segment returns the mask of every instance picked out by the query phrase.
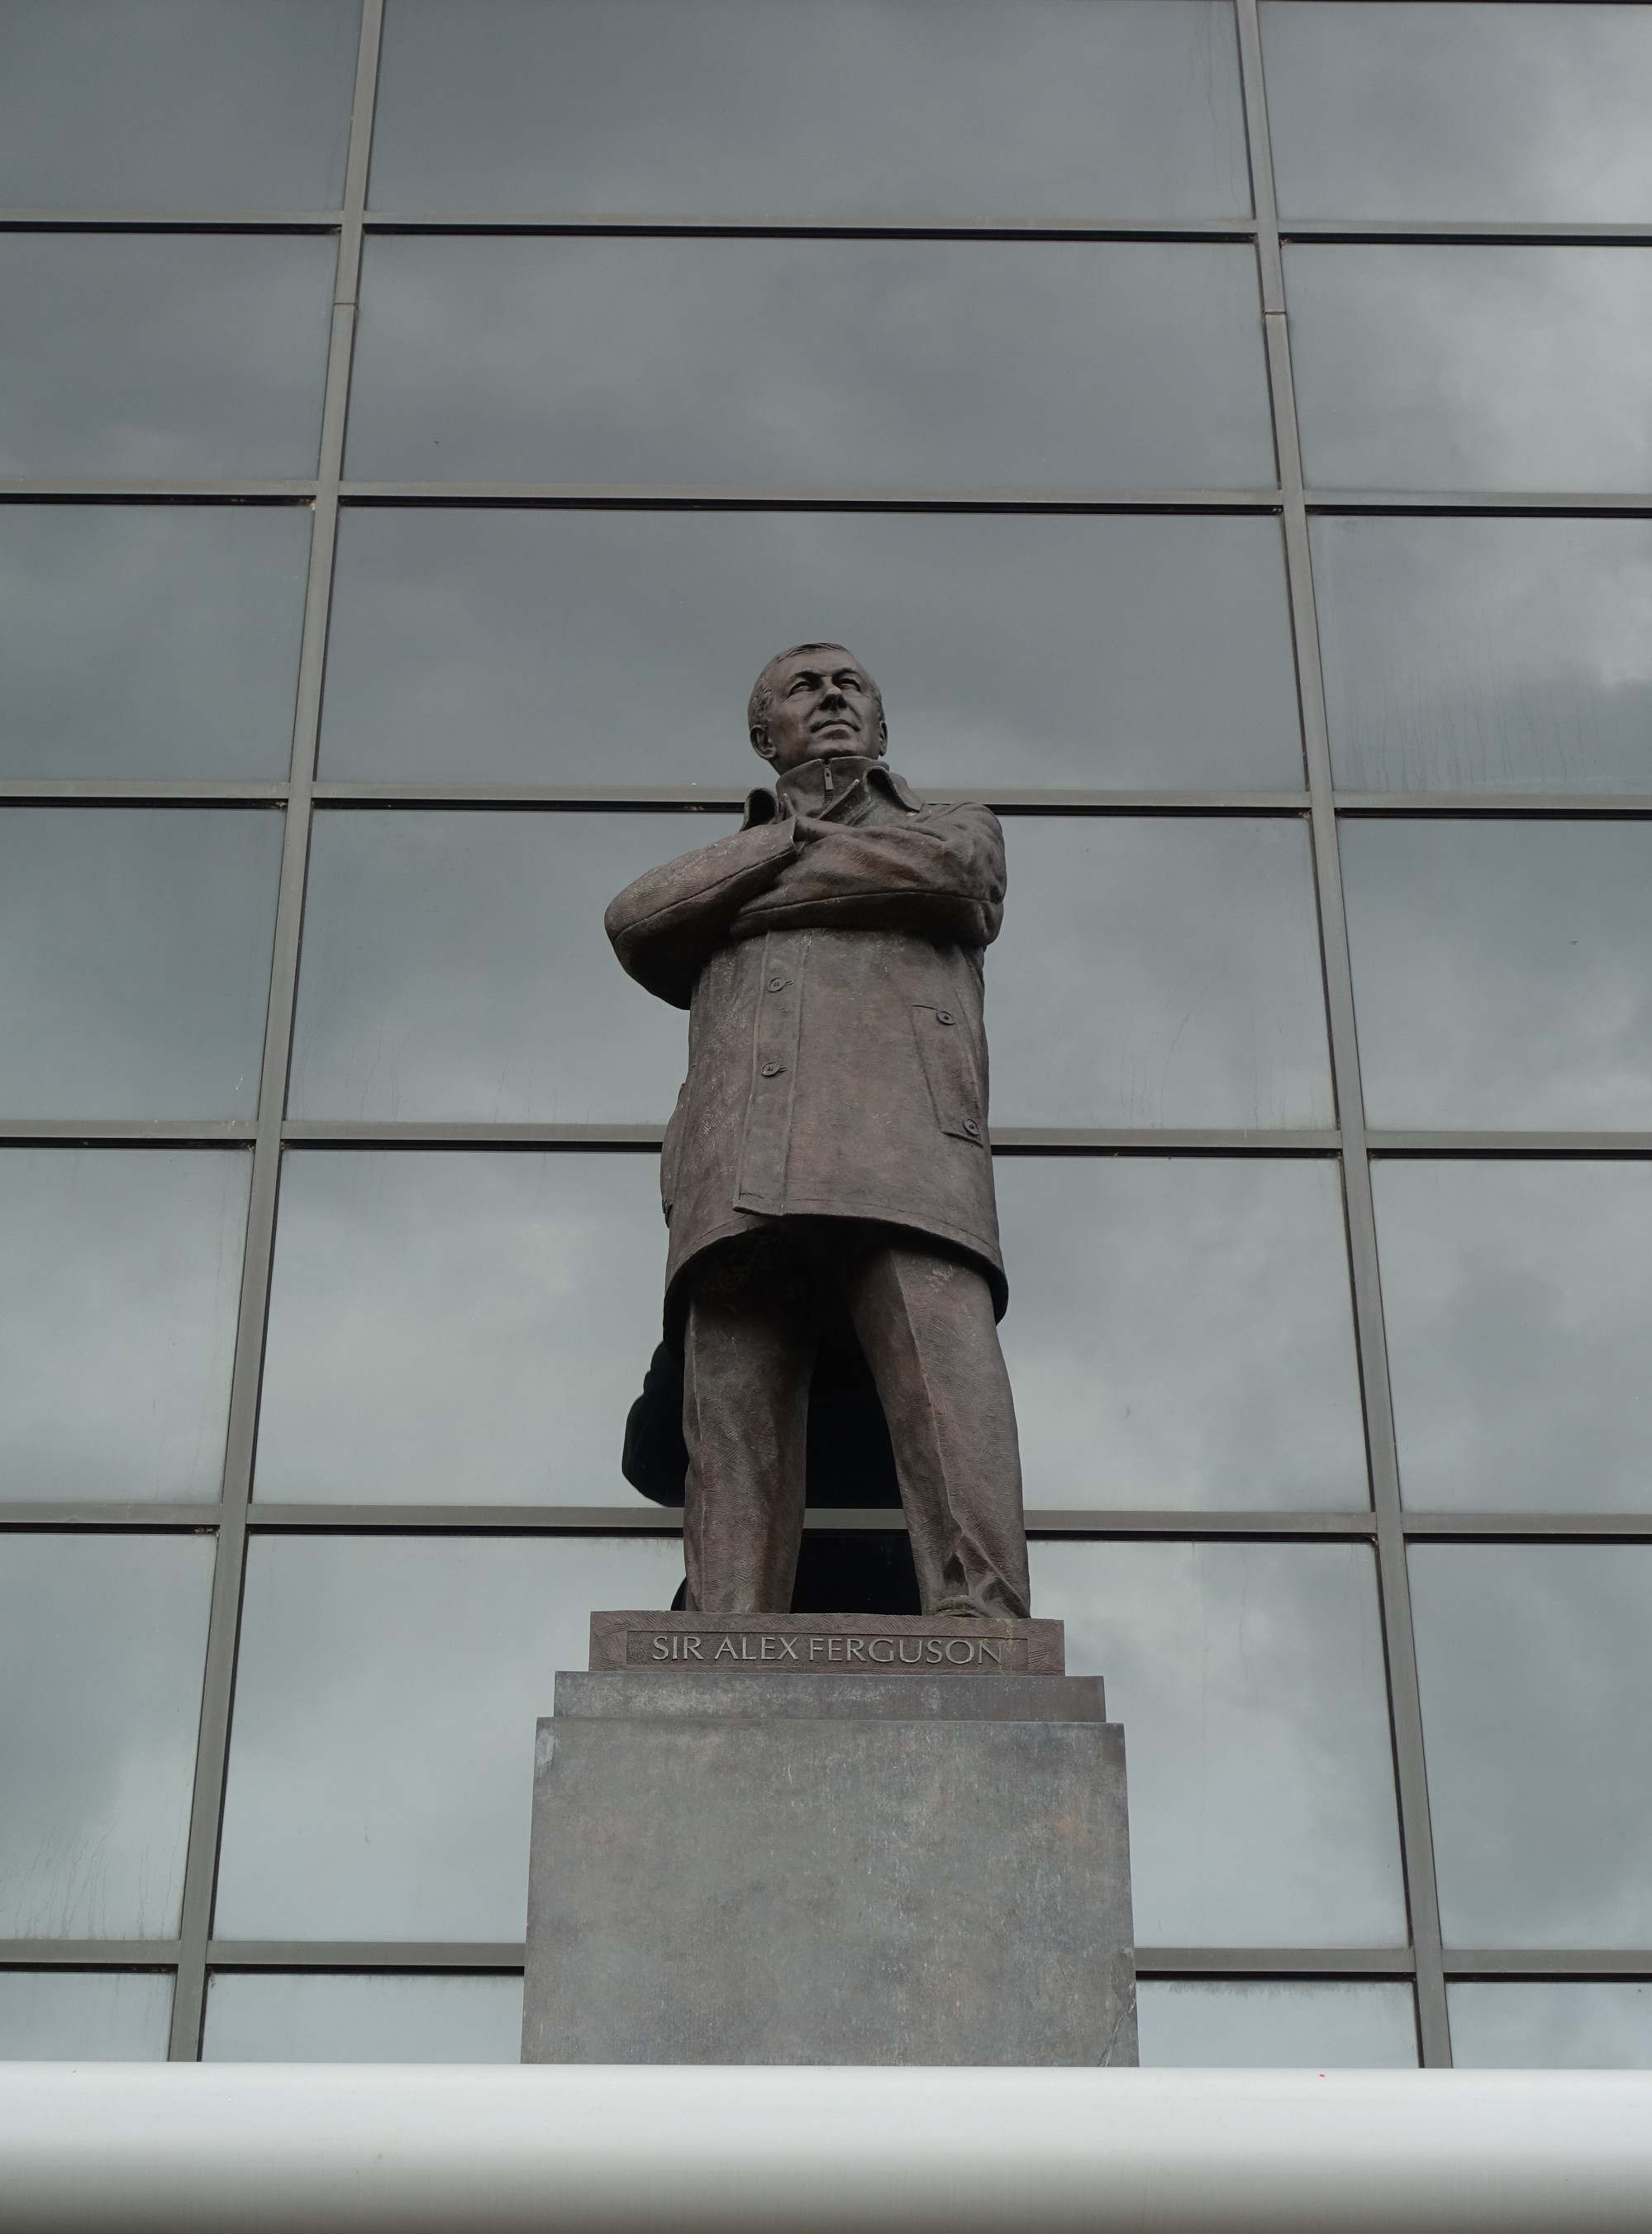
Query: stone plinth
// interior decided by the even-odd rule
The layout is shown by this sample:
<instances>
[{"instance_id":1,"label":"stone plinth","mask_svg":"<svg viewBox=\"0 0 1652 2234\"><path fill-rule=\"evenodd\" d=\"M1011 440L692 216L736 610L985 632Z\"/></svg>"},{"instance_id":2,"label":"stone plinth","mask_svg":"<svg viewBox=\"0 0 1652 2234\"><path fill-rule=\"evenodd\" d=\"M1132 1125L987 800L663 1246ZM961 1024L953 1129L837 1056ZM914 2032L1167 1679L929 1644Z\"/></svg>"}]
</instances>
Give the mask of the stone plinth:
<instances>
[{"instance_id":1,"label":"stone plinth","mask_svg":"<svg viewBox=\"0 0 1652 2234\"><path fill-rule=\"evenodd\" d=\"M523 2057L530 2061L1069 2065L1134 2064L1136 2048L1123 1732L1107 1721L1100 1680L1062 1676L1061 1624L839 1617L698 1617L624 1614L593 1616L592 1672L558 1676L555 1714L538 1726ZM746 1644L706 1661L655 1654L659 1638ZM811 1642L865 1644L853 1661L806 1657ZM923 1643L921 1667L869 1648ZM968 1663L944 1648L969 1643Z\"/></svg>"}]
</instances>

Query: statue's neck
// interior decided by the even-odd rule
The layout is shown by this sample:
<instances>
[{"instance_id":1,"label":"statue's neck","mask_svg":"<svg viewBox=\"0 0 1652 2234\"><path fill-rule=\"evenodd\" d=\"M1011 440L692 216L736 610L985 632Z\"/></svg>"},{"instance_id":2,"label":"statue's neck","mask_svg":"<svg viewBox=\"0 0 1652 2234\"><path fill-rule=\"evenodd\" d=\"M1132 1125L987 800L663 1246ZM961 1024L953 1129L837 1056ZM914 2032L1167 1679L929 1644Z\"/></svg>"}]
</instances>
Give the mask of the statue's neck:
<instances>
[{"instance_id":1,"label":"statue's neck","mask_svg":"<svg viewBox=\"0 0 1652 2234\"><path fill-rule=\"evenodd\" d=\"M784 811L816 816L834 810L864 783L870 771L882 763L877 756L846 754L806 761L779 777L775 786L777 797Z\"/></svg>"}]
</instances>

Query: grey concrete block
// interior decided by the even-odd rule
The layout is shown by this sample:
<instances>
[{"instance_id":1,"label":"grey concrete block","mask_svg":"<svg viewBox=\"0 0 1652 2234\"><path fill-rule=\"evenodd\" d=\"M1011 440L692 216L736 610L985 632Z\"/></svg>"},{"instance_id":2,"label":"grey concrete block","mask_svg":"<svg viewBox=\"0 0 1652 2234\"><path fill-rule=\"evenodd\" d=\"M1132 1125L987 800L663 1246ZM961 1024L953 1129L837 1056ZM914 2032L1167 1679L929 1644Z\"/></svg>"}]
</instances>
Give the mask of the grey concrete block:
<instances>
[{"instance_id":1,"label":"grey concrete block","mask_svg":"<svg viewBox=\"0 0 1652 2234\"><path fill-rule=\"evenodd\" d=\"M759 1682L745 1673L668 1669L558 1673L555 1689L556 1718L833 1719L846 1716L878 1719L983 1718L1012 1721L1106 1721L1104 1690L1100 1677L1021 1677L1009 1683L995 1676L897 1676L852 1674L766 1674Z\"/></svg>"},{"instance_id":2,"label":"grey concrete block","mask_svg":"<svg viewBox=\"0 0 1652 2234\"><path fill-rule=\"evenodd\" d=\"M1056 1683L980 1677L967 1687L1024 1701L1025 1718L1009 1720L933 1696L963 1682L911 1683L902 1714L855 1702L846 1683L892 1689L898 1678L687 1676L646 1677L568 1678L557 1717L539 1725L523 2058L526 2061L1086 2065L1134 2063L1136 2050L1123 1732L1094 1717L1100 1701L1087 1682L1070 1685L1071 1718L1050 1719ZM819 1684L819 1712L803 1719L780 1686ZM702 1714L690 1718L682 1683L699 1682ZM756 1692L781 1711L754 1713Z\"/></svg>"}]
</instances>

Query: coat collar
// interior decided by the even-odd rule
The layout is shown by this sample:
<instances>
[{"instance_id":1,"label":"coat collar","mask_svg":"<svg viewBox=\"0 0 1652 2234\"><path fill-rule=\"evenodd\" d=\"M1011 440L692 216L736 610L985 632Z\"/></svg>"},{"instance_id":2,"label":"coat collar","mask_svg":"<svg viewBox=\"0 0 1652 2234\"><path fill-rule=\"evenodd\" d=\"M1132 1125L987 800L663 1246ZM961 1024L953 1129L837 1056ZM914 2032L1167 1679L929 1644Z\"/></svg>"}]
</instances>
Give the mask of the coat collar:
<instances>
[{"instance_id":1,"label":"coat collar","mask_svg":"<svg viewBox=\"0 0 1652 2234\"><path fill-rule=\"evenodd\" d=\"M747 794L741 827L751 828L799 812L818 816L825 807L820 776L823 762L810 760L780 778L774 790L758 787ZM908 812L919 812L922 803L904 781L882 761L843 754L832 761L834 779L847 778L837 785L839 800L847 797L856 784L862 781Z\"/></svg>"}]
</instances>

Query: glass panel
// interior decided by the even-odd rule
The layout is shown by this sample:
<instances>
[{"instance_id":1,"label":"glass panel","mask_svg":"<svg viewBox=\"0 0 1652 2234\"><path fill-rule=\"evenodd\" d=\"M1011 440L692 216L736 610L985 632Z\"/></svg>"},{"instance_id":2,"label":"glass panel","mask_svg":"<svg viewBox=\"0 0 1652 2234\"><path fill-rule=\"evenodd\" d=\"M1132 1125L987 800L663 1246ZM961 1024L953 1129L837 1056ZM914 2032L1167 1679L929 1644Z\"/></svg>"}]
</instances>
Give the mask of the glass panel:
<instances>
[{"instance_id":1,"label":"glass panel","mask_svg":"<svg viewBox=\"0 0 1652 2234\"><path fill-rule=\"evenodd\" d=\"M1003 935L989 957L987 1021L993 1052L993 1112L998 1125L1309 1127L1333 1123L1309 833L1303 820L1015 817L1006 826L1009 887Z\"/></svg>"},{"instance_id":2,"label":"glass panel","mask_svg":"<svg viewBox=\"0 0 1652 2234\"><path fill-rule=\"evenodd\" d=\"M1375 1126L1632 1129L1652 1126L1652 1023L1644 999L1652 965L1652 825L1642 823L1343 821L1340 834L1368 1119Z\"/></svg>"},{"instance_id":3,"label":"glass panel","mask_svg":"<svg viewBox=\"0 0 1652 2234\"><path fill-rule=\"evenodd\" d=\"M341 201L359 16L357 0L258 0L257 6L223 5L223 0L7 0L3 19L4 70L0 72L0 206L86 208L316 210Z\"/></svg>"},{"instance_id":4,"label":"glass panel","mask_svg":"<svg viewBox=\"0 0 1652 2234\"><path fill-rule=\"evenodd\" d=\"M1652 1681L1652 1545L1441 1545L1411 1547L1412 1589L1437 1874L1446 1944L1460 1948L1645 1946L1652 1943L1652 1728L1643 1708Z\"/></svg>"},{"instance_id":5,"label":"glass panel","mask_svg":"<svg viewBox=\"0 0 1652 2234\"><path fill-rule=\"evenodd\" d=\"M1128 1744L1133 1911L1138 1945L1399 1945L1407 1934L1373 1554L1364 1546L1154 1542L1042 1543L1031 1545L1034 1610L1066 1621L1068 1672L1104 1676L1110 1717L1124 1725Z\"/></svg>"},{"instance_id":6,"label":"glass panel","mask_svg":"<svg viewBox=\"0 0 1652 2234\"><path fill-rule=\"evenodd\" d=\"M1247 487L1273 480L1254 252L1245 245L727 238L434 238L375 236L368 245L353 389L349 472L368 479L678 484ZM860 337L823 348L826 332Z\"/></svg>"},{"instance_id":7,"label":"glass panel","mask_svg":"<svg viewBox=\"0 0 1652 2234\"><path fill-rule=\"evenodd\" d=\"M1233 23L1225 7L1152 0L1072 6L1069 0L891 0L776 7L762 0L393 0L388 11L374 145L373 203L400 209L1004 218L1243 214L1250 207ZM819 131L814 88L838 88L830 131Z\"/></svg>"},{"instance_id":8,"label":"glass panel","mask_svg":"<svg viewBox=\"0 0 1652 2234\"><path fill-rule=\"evenodd\" d=\"M1652 252L1616 246L1296 245L1285 249L1296 388L1306 479L1317 488L1382 488L1640 491L1652 484L1652 421L1644 410L1643 369L1652 348Z\"/></svg>"},{"instance_id":9,"label":"glass panel","mask_svg":"<svg viewBox=\"0 0 1652 2234\"><path fill-rule=\"evenodd\" d=\"M278 812L25 807L0 811L0 946L10 960L0 986L0 1042L7 1048L0 1112L4 1118L232 1119L256 1115L282 830Z\"/></svg>"},{"instance_id":10,"label":"glass panel","mask_svg":"<svg viewBox=\"0 0 1652 2234\"><path fill-rule=\"evenodd\" d=\"M1146 1981L1137 1988L1140 2059L1143 2067L1407 2067L1417 2064L1414 2009L1410 1983Z\"/></svg>"},{"instance_id":11,"label":"glass panel","mask_svg":"<svg viewBox=\"0 0 1652 2234\"><path fill-rule=\"evenodd\" d=\"M208 1982L202 2061L443 2063L518 2063L521 2047L523 1985L520 1976L334 1975L217 1972Z\"/></svg>"},{"instance_id":12,"label":"glass panel","mask_svg":"<svg viewBox=\"0 0 1652 2234\"><path fill-rule=\"evenodd\" d=\"M1543 519L1316 519L1310 521L1333 758L1338 785L1352 790L1652 792L1652 638L1645 622L1652 600L1652 522Z\"/></svg>"},{"instance_id":13,"label":"glass panel","mask_svg":"<svg viewBox=\"0 0 1652 2234\"><path fill-rule=\"evenodd\" d=\"M288 770L312 515L308 507L63 506L0 507L0 775L10 778L285 781Z\"/></svg>"},{"instance_id":14,"label":"glass panel","mask_svg":"<svg viewBox=\"0 0 1652 2234\"><path fill-rule=\"evenodd\" d=\"M1652 215L1652 159L1644 125L1652 101L1652 22L1641 8L1565 0L1565 4L1491 8L1463 0L1263 0L1262 10L1270 130L1279 207L1289 216L1629 222Z\"/></svg>"},{"instance_id":15,"label":"glass panel","mask_svg":"<svg viewBox=\"0 0 1652 2234\"><path fill-rule=\"evenodd\" d=\"M686 1061L686 1019L624 977L602 929L607 902L647 868L725 833L731 821L695 815L375 812L323 813L314 828L290 1099L293 1115L357 1120L663 1120L673 1107Z\"/></svg>"},{"instance_id":16,"label":"glass panel","mask_svg":"<svg viewBox=\"0 0 1652 2234\"><path fill-rule=\"evenodd\" d=\"M1368 1504L1361 1410L1351 1316L1339 1171L1332 1161L999 1157L995 1171L1011 1301L1002 1340L1016 1395L1028 1507L1343 1508Z\"/></svg>"},{"instance_id":17,"label":"glass panel","mask_svg":"<svg viewBox=\"0 0 1652 2234\"><path fill-rule=\"evenodd\" d=\"M585 1667L591 1610L668 1605L682 1578L681 1541L671 1538L480 1539L254 1538L249 1556L215 1925L219 1937L519 1940L524 1933L534 1721L551 1711L555 1670Z\"/></svg>"},{"instance_id":18,"label":"glass panel","mask_svg":"<svg viewBox=\"0 0 1652 2234\"><path fill-rule=\"evenodd\" d=\"M165 2061L167 2052L173 1991L173 1976L164 1973L100 1973L62 1970L0 1970L0 2059L36 2061Z\"/></svg>"},{"instance_id":19,"label":"glass panel","mask_svg":"<svg viewBox=\"0 0 1652 2234\"><path fill-rule=\"evenodd\" d=\"M37 1148L0 1153L0 1502L49 1499L211 1500L219 1495L251 1164L246 1153L152 1149Z\"/></svg>"},{"instance_id":20,"label":"glass panel","mask_svg":"<svg viewBox=\"0 0 1652 2234\"><path fill-rule=\"evenodd\" d=\"M894 763L916 783L1295 788L1303 782L1282 543L1273 519L1135 515L1061 516L347 509L342 519L330 646L323 766L331 778L360 781L726 784L757 780L744 743L743 708L753 678L774 650L833 632L869 661L891 709Z\"/></svg>"},{"instance_id":21,"label":"glass panel","mask_svg":"<svg viewBox=\"0 0 1652 2234\"><path fill-rule=\"evenodd\" d=\"M0 1937L168 1937L178 1931L214 1553L212 1537L10 1533L0 1538L0 1692L9 1707L0 1723L0 1787L7 1795L0 1823Z\"/></svg>"},{"instance_id":22,"label":"glass panel","mask_svg":"<svg viewBox=\"0 0 1652 2234\"><path fill-rule=\"evenodd\" d=\"M618 1472L625 1416L641 1386L658 1317L665 1251L656 1155L402 1153L290 1153L284 1162L259 1430L257 1488L261 1498L347 1502L641 1504Z\"/></svg>"},{"instance_id":23,"label":"glass panel","mask_svg":"<svg viewBox=\"0 0 1652 2234\"><path fill-rule=\"evenodd\" d=\"M301 477L316 474L336 244L330 237L39 232L0 233L0 291L9 305L6 346L0 352L0 472L15 475L206 480L227 477Z\"/></svg>"},{"instance_id":24,"label":"glass panel","mask_svg":"<svg viewBox=\"0 0 1652 2234\"><path fill-rule=\"evenodd\" d=\"M1637 1164L1378 1161L1374 1173L1389 1361L1405 1501L1414 1508L1464 1511L1644 1511L1652 1506L1652 1420L1645 1364L1652 1342L1652 1166Z\"/></svg>"},{"instance_id":25,"label":"glass panel","mask_svg":"<svg viewBox=\"0 0 1652 2234\"><path fill-rule=\"evenodd\" d=\"M1580 2068L1652 2068L1652 1986L1642 1982L1569 1982L1453 1983L1447 1989L1453 2064L1459 2067Z\"/></svg>"}]
</instances>

